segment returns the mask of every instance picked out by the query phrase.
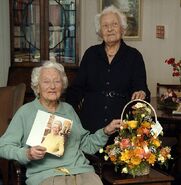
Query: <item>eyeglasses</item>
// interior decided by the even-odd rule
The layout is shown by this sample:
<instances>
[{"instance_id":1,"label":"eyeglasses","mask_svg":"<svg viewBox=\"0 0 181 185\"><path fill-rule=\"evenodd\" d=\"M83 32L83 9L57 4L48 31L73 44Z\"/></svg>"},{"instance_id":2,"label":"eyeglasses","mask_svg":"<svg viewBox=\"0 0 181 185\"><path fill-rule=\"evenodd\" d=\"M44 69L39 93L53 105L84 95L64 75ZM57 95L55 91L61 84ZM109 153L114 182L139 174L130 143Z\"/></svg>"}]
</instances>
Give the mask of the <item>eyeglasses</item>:
<instances>
[{"instance_id":1,"label":"eyeglasses","mask_svg":"<svg viewBox=\"0 0 181 185\"><path fill-rule=\"evenodd\" d=\"M114 22L110 24L105 24L101 25L101 28L104 30L109 30L111 28L112 29L116 29L121 26L120 25L120 24L116 22Z\"/></svg>"},{"instance_id":2,"label":"eyeglasses","mask_svg":"<svg viewBox=\"0 0 181 185\"><path fill-rule=\"evenodd\" d=\"M49 80L42 80L41 82L43 86L48 87L50 87L52 85L56 86L56 87L61 85L61 80L51 80L53 81Z\"/></svg>"}]
</instances>

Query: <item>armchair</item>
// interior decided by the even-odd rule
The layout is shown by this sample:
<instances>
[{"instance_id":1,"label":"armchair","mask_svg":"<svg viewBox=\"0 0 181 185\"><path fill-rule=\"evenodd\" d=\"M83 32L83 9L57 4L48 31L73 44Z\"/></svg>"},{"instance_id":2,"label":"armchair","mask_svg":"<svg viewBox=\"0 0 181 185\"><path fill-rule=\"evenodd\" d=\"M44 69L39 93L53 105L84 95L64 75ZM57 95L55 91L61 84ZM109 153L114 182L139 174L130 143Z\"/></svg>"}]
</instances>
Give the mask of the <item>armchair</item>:
<instances>
[{"instance_id":1,"label":"armchair","mask_svg":"<svg viewBox=\"0 0 181 185\"><path fill-rule=\"evenodd\" d=\"M21 83L15 86L12 86L0 87L0 127L0 136L3 135L3 134L7 128L10 121L19 107L23 104L24 100L25 93L26 87L24 83ZM0 170L2 174L3 181L3 185L7 185L8 183L8 169L9 163L8 161L4 159L0 159Z\"/></svg>"},{"instance_id":2,"label":"armchair","mask_svg":"<svg viewBox=\"0 0 181 185\"><path fill-rule=\"evenodd\" d=\"M10 161L9 164L9 175L8 173L9 180L9 184L7 185L26 185L25 180L26 182L26 168L25 166L20 164L19 162L15 161Z\"/></svg>"},{"instance_id":3,"label":"armchair","mask_svg":"<svg viewBox=\"0 0 181 185\"><path fill-rule=\"evenodd\" d=\"M23 164L22 166L18 161L16 161L12 160L14 161L9 161L9 172L8 176L9 182L8 180L8 185L25 185L26 177L26 168ZM94 167L95 168L95 172L102 178L102 173L103 161L98 156L94 155L85 154L85 155L90 162Z\"/></svg>"},{"instance_id":4,"label":"armchair","mask_svg":"<svg viewBox=\"0 0 181 185\"><path fill-rule=\"evenodd\" d=\"M26 168L25 166L20 164L19 162L15 161L10 161L9 164L9 184L7 185L26 185L25 180L26 182ZM86 156L90 161L90 163L94 166L95 170L95 171L100 177L101 179L102 177L103 162L99 159L100 158L94 155L90 155L86 154Z\"/></svg>"}]
</instances>

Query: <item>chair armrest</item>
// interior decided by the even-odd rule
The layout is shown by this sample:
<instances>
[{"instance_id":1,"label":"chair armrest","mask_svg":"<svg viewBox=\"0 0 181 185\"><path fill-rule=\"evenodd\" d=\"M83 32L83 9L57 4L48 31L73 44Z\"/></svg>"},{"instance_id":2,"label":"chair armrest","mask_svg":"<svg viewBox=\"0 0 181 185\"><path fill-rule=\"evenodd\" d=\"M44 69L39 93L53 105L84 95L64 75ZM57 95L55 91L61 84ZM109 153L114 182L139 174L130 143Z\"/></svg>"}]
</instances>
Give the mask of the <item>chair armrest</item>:
<instances>
[{"instance_id":1,"label":"chair armrest","mask_svg":"<svg viewBox=\"0 0 181 185\"><path fill-rule=\"evenodd\" d=\"M9 178L10 184L15 185L25 185L26 175L26 168L23 164L22 166L18 161L16 161L13 160L9 162Z\"/></svg>"},{"instance_id":2,"label":"chair armrest","mask_svg":"<svg viewBox=\"0 0 181 185\"><path fill-rule=\"evenodd\" d=\"M0 180L2 180L4 185L8 184L8 171L9 161L5 159L1 158L0 159L0 174L2 179Z\"/></svg>"},{"instance_id":3,"label":"chair armrest","mask_svg":"<svg viewBox=\"0 0 181 185\"><path fill-rule=\"evenodd\" d=\"M102 177L102 171L104 163L104 162L99 156L95 155L85 154L85 157L89 160L91 165L93 165L94 168L97 175L98 174L100 177L101 179Z\"/></svg>"}]
</instances>

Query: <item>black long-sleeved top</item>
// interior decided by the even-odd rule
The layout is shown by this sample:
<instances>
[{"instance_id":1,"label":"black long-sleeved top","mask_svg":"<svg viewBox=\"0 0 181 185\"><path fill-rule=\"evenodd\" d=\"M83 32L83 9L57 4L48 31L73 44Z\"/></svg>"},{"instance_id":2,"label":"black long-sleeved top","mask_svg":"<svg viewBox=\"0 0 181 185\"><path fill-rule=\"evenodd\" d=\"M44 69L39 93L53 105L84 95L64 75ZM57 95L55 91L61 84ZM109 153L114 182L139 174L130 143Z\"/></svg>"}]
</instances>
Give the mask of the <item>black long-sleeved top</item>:
<instances>
[{"instance_id":1,"label":"black long-sleeved top","mask_svg":"<svg viewBox=\"0 0 181 185\"><path fill-rule=\"evenodd\" d=\"M103 42L102 44L93 46L87 49L82 59L80 66L79 71L76 78L71 86L67 90L66 101L72 105L76 109L81 100L83 99L82 107L79 115L82 123L84 127L92 132L93 134L96 130L105 126L113 119L119 119L124 106L131 98L132 93L136 91L142 90L147 93L147 96L150 96L146 81L146 74L144 61L142 56L139 51L131 47L126 45L122 39L121 41L121 45L111 64L109 64L107 56L105 50L105 43Z\"/></svg>"}]
</instances>

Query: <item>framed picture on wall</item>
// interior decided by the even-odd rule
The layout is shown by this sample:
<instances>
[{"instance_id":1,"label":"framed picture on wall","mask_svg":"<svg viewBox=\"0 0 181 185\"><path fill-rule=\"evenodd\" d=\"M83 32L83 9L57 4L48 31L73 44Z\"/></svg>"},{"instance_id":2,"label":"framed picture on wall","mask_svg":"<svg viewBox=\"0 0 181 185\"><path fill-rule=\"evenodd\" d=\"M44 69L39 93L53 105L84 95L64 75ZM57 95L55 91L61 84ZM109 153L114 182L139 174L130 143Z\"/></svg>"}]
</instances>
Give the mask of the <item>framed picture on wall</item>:
<instances>
[{"instance_id":1,"label":"framed picture on wall","mask_svg":"<svg viewBox=\"0 0 181 185\"><path fill-rule=\"evenodd\" d=\"M141 40L141 36L142 20L142 0L100 0L100 10L102 10L106 7L112 5L113 5L118 8L123 12L125 13L127 17L128 27L125 35L124 36L124 40Z\"/></svg>"}]
</instances>

